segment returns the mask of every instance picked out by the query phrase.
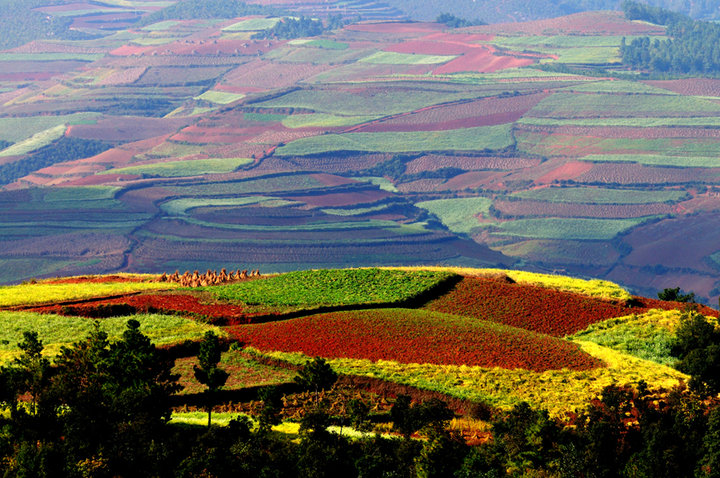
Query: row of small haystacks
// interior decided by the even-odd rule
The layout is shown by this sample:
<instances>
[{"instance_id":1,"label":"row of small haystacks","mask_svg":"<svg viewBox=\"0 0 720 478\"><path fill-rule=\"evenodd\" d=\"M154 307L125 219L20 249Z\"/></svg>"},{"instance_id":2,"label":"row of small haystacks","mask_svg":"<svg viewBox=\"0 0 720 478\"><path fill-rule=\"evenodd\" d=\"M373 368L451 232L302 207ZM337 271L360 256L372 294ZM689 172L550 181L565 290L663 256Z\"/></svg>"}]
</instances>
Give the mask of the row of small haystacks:
<instances>
[{"instance_id":1,"label":"row of small haystacks","mask_svg":"<svg viewBox=\"0 0 720 478\"><path fill-rule=\"evenodd\" d=\"M201 287L239 281L261 276L259 269L249 271L247 270L227 271L224 267L220 272L209 270L202 274L197 270L192 272L186 271L181 275L178 270L171 274L164 273L160 276L159 281L177 283L185 287Z\"/></svg>"}]
</instances>

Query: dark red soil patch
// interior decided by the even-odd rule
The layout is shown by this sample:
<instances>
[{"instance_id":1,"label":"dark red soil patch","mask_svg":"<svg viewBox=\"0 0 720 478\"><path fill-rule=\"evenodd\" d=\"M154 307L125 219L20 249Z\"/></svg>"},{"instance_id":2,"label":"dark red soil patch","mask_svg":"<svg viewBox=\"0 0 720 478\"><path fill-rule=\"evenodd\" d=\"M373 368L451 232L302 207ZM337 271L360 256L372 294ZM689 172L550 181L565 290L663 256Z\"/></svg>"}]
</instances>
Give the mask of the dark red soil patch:
<instances>
[{"instance_id":1,"label":"dark red soil patch","mask_svg":"<svg viewBox=\"0 0 720 478\"><path fill-rule=\"evenodd\" d=\"M661 88L684 95L703 96L709 96L720 97L720 79L698 78L687 78L689 79L671 80L653 80L643 82L649 85Z\"/></svg>"},{"instance_id":2,"label":"dark red soil patch","mask_svg":"<svg viewBox=\"0 0 720 478\"><path fill-rule=\"evenodd\" d=\"M466 277L449 293L426 305L427 309L442 312L479 318L558 337L562 337L586 329L590 324L611 318L627 315L635 311L623 305L585 296L563 292L537 286L510 283L497 279Z\"/></svg>"},{"instance_id":3,"label":"dark red soil patch","mask_svg":"<svg viewBox=\"0 0 720 478\"><path fill-rule=\"evenodd\" d=\"M363 32L376 33L396 34L419 33L419 34L426 33L438 32L444 29L444 25L436 23L411 23L390 22L386 23L378 23L356 24L345 27L347 30Z\"/></svg>"},{"instance_id":4,"label":"dark red soil patch","mask_svg":"<svg viewBox=\"0 0 720 478\"><path fill-rule=\"evenodd\" d=\"M585 370L602 366L602 362L583 352L573 343L528 331L479 322L456 320L448 322L445 317L407 309L388 309L329 313L283 321L244 326L231 327L227 330L244 343L262 350L277 350L287 352L300 352L312 356L397 361L401 363L430 363L444 365L460 365L527 369L540 372L547 370L565 368Z\"/></svg>"},{"instance_id":5,"label":"dark red soil patch","mask_svg":"<svg viewBox=\"0 0 720 478\"><path fill-rule=\"evenodd\" d=\"M114 283L121 282L125 283L130 282L146 282L143 280L139 280L136 278L124 276L110 275L103 275L101 276L87 276L63 278L51 279L43 282L43 283L54 284L71 284L94 283Z\"/></svg>"}]
</instances>

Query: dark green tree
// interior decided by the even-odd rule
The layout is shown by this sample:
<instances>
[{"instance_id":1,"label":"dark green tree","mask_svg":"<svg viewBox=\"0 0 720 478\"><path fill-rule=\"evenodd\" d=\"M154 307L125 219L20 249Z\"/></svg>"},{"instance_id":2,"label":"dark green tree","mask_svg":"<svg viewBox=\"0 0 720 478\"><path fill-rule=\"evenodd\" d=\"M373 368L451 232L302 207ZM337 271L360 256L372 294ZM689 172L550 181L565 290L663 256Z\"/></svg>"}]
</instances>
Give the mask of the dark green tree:
<instances>
[{"instance_id":1,"label":"dark green tree","mask_svg":"<svg viewBox=\"0 0 720 478\"><path fill-rule=\"evenodd\" d=\"M217 366L221 359L222 348L220 344L219 339L213 331L207 331L200 345L200 349L198 355L199 366L195 365L193 369L195 377L198 381L207 387L205 391L206 401L206 409L208 413L208 429L211 425L211 415L215 397L217 393L225 384L229 375L226 371Z\"/></svg>"},{"instance_id":2,"label":"dark green tree","mask_svg":"<svg viewBox=\"0 0 720 478\"><path fill-rule=\"evenodd\" d=\"M675 339L671 345L671 354L679 359L676 365L677 369L690 375L689 388L694 391L705 394L714 395L720 392L720 331L702 315L691 311L685 313L677 330Z\"/></svg>"},{"instance_id":3,"label":"dark green tree","mask_svg":"<svg viewBox=\"0 0 720 478\"><path fill-rule=\"evenodd\" d=\"M695 294L691 292L684 294L679 287L674 288L666 288L662 291L658 293L658 298L662 300L671 301L692 303L695 302Z\"/></svg>"},{"instance_id":4,"label":"dark green tree","mask_svg":"<svg viewBox=\"0 0 720 478\"><path fill-rule=\"evenodd\" d=\"M320 391L330 389L334 385L338 378L337 374L327 362L324 358L316 357L310 360L298 371L298 375L293 380L305 390L313 391L315 395L315 401L318 401Z\"/></svg>"},{"instance_id":5,"label":"dark green tree","mask_svg":"<svg viewBox=\"0 0 720 478\"><path fill-rule=\"evenodd\" d=\"M50 363L42 354L44 347L42 342L38 337L38 333L34 331L24 331L22 341L17 344L21 351L20 356L14 359L12 363L16 370L16 379L19 387L18 392L22 393L27 392L30 396L30 414L37 414L37 402L42 390L47 384L48 372L50 367Z\"/></svg>"}]
</instances>

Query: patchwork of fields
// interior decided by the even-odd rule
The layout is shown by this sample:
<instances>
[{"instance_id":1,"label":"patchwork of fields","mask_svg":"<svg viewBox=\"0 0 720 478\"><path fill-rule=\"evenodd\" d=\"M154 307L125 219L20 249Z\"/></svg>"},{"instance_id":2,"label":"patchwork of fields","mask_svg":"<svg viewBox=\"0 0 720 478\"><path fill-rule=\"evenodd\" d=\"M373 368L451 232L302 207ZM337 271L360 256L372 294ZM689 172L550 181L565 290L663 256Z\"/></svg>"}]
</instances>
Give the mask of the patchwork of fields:
<instances>
[{"instance_id":1,"label":"patchwork of fields","mask_svg":"<svg viewBox=\"0 0 720 478\"><path fill-rule=\"evenodd\" d=\"M82 276L46 280L31 284L0 287L0 364L19 355L17 344L25 330L36 330L48 356L91 333L95 323L115 341L129 318L139 321L141 330L154 342L177 356L175 370L181 375L182 395L191 397L204 390L192 375L193 347L208 330L236 344L224 352L220 365L231 374L225 388L229 394L256 387L293 382L294 368L314 356L325 357L337 372L348 376L348 380L369 380L385 392L407 387L496 409L507 409L522 401L547 409L553 416L563 417L583 407L608 384L636 386L642 380L657 394L688 378L674 369L668 346L683 315L683 304L635 297L614 283L508 270L460 268L383 268L311 270L241 279L236 276L220 285L181 288L157 275ZM715 318L718 311L700 306L699 312Z\"/></svg>"},{"instance_id":2,"label":"patchwork of fields","mask_svg":"<svg viewBox=\"0 0 720 478\"><path fill-rule=\"evenodd\" d=\"M478 267L517 264L537 271L560 271L612 279L642 293L679 285L710 301L720 295L716 218L720 201L720 88L714 80L629 81L596 72L618 66L620 41L648 35L663 41L664 28L627 20L616 12L582 13L553 20L452 29L437 23L360 22L311 38L289 40L253 38L281 20L259 16L226 19L168 20L140 27L131 19L161 8L153 2L121 2L116 6L92 12L48 6L47 12L76 18L78 28L91 29L97 37L83 40L41 40L0 53L0 282L9 282L64 273L152 272L213 267L256 268L273 273L305 268L368 265L441 264ZM366 1L347 8L366 9L370 19L400 19L392 9L380 11Z\"/></svg>"}]
</instances>

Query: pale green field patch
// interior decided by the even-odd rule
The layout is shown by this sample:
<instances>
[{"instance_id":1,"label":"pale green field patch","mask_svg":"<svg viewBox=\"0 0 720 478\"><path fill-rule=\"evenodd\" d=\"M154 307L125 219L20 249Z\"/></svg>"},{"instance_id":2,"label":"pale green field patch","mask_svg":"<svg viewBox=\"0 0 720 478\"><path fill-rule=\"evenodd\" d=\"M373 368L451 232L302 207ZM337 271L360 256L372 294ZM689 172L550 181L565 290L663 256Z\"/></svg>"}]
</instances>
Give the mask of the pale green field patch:
<instances>
[{"instance_id":1,"label":"pale green field patch","mask_svg":"<svg viewBox=\"0 0 720 478\"><path fill-rule=\"evenodd\" d=\"M198 100L203 100L219 104L229 104L245 97L245 95L240 93L233 93L213 90L209 90L194 98Z\"/></svg>"},{"instance_id":2,"label":"pale green field patch","mask_svg":"<svg viewBox=\"0 0 720 478\"><path fill-rule=\"evenodd\" d=\"M1 151L0 152L0 157L24 155L48 145L64 136L67 127L64 123L40 132Z\"/></svg>"},{"instance_id":3,"label":"pale green field patch","mask_svg":"<svg viewBox=\"0 0 720 478\"><path fill-rule=\"evenodd\" d=\"M425 65L446 63L458 57L455 55L435 55L413 54L380 51L363 58L357 61L364 63L377 64L417 65Z\"/></svg>"},{"instance_id":4,"label":"pale green field patch","mask_svg":"<svg viewBox=\"0 0 720 478\"><path fill-rule=\"evenodd\" d=\"M489 215L489 209L492 204L492 200L482 197L475 197L473 198L465 198L443 199L420 202L415 204L416 206L427 210L431 213L437 216L446 227L453 232L469 234L475 228L480 226L477 217L479 215Z\"/></svg>"},{"instance_id":5,"label":"pale green field patch","mask_svg":"<svg viewBox=\"0 0 720 478\"><path fill-rule=\"evenodd\" d=\"M230 32L253 31L258 31L272 28L282 20L279 18L257 18L253 19L244 20L223 28L223 31Z\"/></svg>"},{"instance_id":6,"label":"pale green field patch","mask_svg":"<svg viewBox=\"0 0 720 478\"><path fill-rule=\"evenodd\" d=\"M107 170L97 174L135 174L162 177L173 177L194 176L206 174L215 174L231 172L242 166L252 163L254 161L249 158L210 158L206 159L202 159L182 161L172 161Z\"/></svg>"}]
</instances>

